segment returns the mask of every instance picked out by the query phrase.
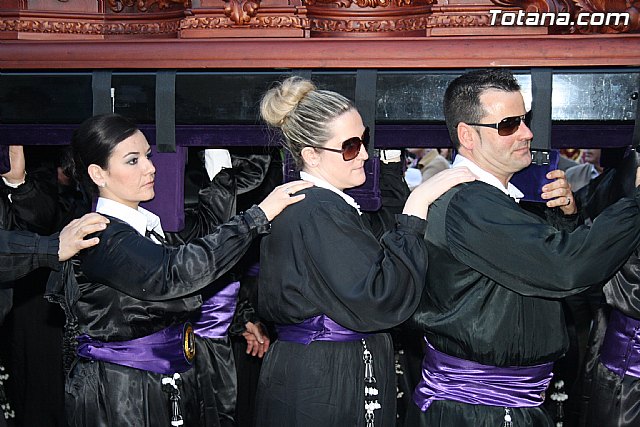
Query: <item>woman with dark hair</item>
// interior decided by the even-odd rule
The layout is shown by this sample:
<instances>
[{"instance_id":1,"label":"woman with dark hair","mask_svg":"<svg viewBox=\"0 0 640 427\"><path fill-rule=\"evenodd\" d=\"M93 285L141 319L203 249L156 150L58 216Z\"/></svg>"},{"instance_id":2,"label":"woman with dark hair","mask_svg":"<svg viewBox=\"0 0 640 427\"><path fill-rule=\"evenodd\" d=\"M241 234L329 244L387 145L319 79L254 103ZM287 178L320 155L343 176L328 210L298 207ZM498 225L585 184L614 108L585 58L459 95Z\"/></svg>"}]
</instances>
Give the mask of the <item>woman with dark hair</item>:
<instances>
[{"instance_id":1,"label":"woman with dark hair","mask_svg":"<svg viewBox=\"0 0 640 427\"><path fill-rule=\"evenodd\" d=\"M453 185L475 179L468 170L444 171L414 189L406 201L402 215L398 215L392 228L378 240L355 200L343 191L365 183L364 163L368 158L366 147L369 138L361 117L351 101L336 92L318 90L312 82L298 77L291 77L267 92L261 103L261 115L266 122L282 131L284 143L300 170L300 177L316 185L304 191L305 200L285 211L272 225L272 234L262 239L258 310L264 318L275 323L278 337L265 357L260 375L256 408L256 426L318 426L391 426L396 424L396 391L392 342L389 334L378 332L400 324L410 316L420 300L427 270L424 235L428 205ZM398 184L408 191L399 163Z\"/></svg>"},{"instance_id":2,"label":"woman with dark hair","mask_svg":"<svg viewBox=\"0 0 640 427\"><path fill-rule=\"evenodd\" d=\"M49 282L49 297L61 303L67 316L66 345L71 357L67 359L66 408L69 426L121 426L201 425L202 407L215 407L215 402L200 401L194 363L196 355L192 326L189 321L203 303L199 291L230 269L245 252L255 237L269 232L269 222L287 206L302 200L304 196L289 196L311 184L298 181L279 187L261 202L216 228L209 234L177 248L162 246L163 231L158 217L138 205L154 196L155 169L150 159L150 147L145 137L132 122L119 115L110 114L89 118L74 134L72 141L76 176L87 192L98 195L96 211L109 218L110 226L99 235L100 243L63 267L61 273Z\"/></svg>"}]
</instances>

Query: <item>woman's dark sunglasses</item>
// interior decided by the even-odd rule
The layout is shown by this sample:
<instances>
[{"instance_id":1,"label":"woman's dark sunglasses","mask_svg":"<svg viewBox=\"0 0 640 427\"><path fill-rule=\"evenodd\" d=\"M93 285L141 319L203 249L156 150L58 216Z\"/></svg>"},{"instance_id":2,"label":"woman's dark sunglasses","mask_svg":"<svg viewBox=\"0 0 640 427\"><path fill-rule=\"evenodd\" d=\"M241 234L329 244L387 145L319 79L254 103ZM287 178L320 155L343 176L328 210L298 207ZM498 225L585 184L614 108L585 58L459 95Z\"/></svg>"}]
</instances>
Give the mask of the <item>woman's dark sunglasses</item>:
<instances>
[{"instance_id":1,"label":"woman's dark sunglasses","mask_svg":"<svg viewBox=\"0 0 640 427\"><path fill-rule=\"evenodd\" d=\"M349 161L355 159L358 155L363 144L366 150L369 142L369 127L365 127L365 129L361 137L353 137L346 140L342 143L342 149L337 149L320 146L312 145L313 148L325 150L334 152L341 153L344 161Z\"/></svg>"},{"instance_id":2,"label":"woman's dark sunglasses","mask_svg":"<svg viewBox=\"0 0 640 427\"><path fill-rule=\"evenodd\" d=\"M500 121L501 122L488 124L478 123L467 123L468 125L495 128L500 136L508 136L514 134L518 129L522 121L528 126L529 126L531 115L531 110L524 115L508 117L505 118Z\"/></svg>"}]
</instances>

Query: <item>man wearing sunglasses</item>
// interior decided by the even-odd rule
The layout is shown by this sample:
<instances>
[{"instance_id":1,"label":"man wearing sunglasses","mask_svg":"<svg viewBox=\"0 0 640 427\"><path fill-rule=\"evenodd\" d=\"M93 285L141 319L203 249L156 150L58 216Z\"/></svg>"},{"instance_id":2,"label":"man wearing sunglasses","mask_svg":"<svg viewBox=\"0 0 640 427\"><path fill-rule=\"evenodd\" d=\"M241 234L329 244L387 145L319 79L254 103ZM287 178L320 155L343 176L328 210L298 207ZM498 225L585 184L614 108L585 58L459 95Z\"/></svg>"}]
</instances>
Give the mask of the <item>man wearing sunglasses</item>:
<instances>
[{"instance_id":1,"label":"man wearing sunglasses","mask_svg":"<svg viewBox=\"0 0 640 427\"><path fill-rule=\"evenodd\" d=\"M562 171L552 171L546 176L554 181L544 186L542 197L549 209L545 220L520 208L518 201L524 195L510 182L511 176L531 164L530 144L533 135L527 124L527 114L517 80L508 70L493 69L471 71L454 80L445 93L444 105L446 122L457 154L453 167L466 166L478 177L477 181L453 187L431 205L426 235L429 266L425 292L411 321L424 333L426 342L421 381L412 396L416 405L407 416L406 426L505 426L553 426L552 420L542 405L554 364L569 348L560 299L585 290L609 277L621 266L640 242L640 195L637 189L633 198L623 199L603 212L590 228L577 226L576 203Z\"/></svg>"}]
</instances>

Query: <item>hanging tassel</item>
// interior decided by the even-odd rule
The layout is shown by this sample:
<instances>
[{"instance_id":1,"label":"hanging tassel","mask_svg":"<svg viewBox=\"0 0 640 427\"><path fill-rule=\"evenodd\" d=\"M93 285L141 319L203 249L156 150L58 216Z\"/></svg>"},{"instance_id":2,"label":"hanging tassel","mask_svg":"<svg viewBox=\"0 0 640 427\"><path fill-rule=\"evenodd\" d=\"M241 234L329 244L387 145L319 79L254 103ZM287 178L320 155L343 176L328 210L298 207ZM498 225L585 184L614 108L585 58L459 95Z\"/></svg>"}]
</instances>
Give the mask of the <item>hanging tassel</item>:
<instances>
[{"instance_id":1,"label":"hanging tassel","mask_svg":"<svg viewBox=\"0 0 640 427\"><path fill-rule=\"evenodd\" d=\"M6 396L4 388L4 381L8 380L9 376L6 372L4 366L0 365L0 418L7 420L15 418L15 411L11 407Z\"/></svg>"},{"instance_id":2,"label":"hanging tassel","mask_svg":"<svg viewBox=\"0 0 640 427\"><path fill-rule=\"evenodd\" d=\"M162 386L164 391L169 394L169 398L171 410L171 426L176 427L183 426L184 422L180 409L180 396L179 387L181 383L181 377L179 373L175 373L172 377L164 377L162 380Z\"/></svg>"},{"instance_id":3,"label":"hanging tassel","mask_svg":"<svg viewBox=\"0 0 640 427\"><path fill-rule=\"evenodd\" d=\"M504 408L505 410L504 422L503 427L513 427L512 418L510 414L510 409L508 408Z\"/></svg>"},{"instance_id":4,"label":"hanging tassel","mask_svg":"<svg viewBox=\"0 0 640 427\"><path fill-rule=\"evenodd\" d=\"M374 419L374 411L381 408L381 406L377 399L378 393L373 367L372 354L367 348L366 341L362 338L363 350L363 357L365 368L364 376L365 394L365 421L366 427L374 427L375 424Z\"/></svg>"}]
</instances>

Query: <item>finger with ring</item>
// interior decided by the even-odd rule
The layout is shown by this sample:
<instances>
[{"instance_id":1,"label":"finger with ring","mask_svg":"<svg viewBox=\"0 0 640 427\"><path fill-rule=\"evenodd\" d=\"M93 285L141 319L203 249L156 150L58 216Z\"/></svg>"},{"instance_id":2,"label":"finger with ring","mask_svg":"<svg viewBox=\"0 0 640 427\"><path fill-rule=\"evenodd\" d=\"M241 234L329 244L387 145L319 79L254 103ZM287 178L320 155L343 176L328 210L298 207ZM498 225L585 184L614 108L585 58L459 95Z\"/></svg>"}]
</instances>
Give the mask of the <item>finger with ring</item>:
<instances>
[{"instance_id":1,"label":"finger with ring","mask_svg":"<svg viewBox=\"0 0 640 427\"><path fill-rule=\"evenodd\" d=\"M570 197L566 197L566 206L570 205L571 203L571 199Z\"/></svg>"}]
</instances>

